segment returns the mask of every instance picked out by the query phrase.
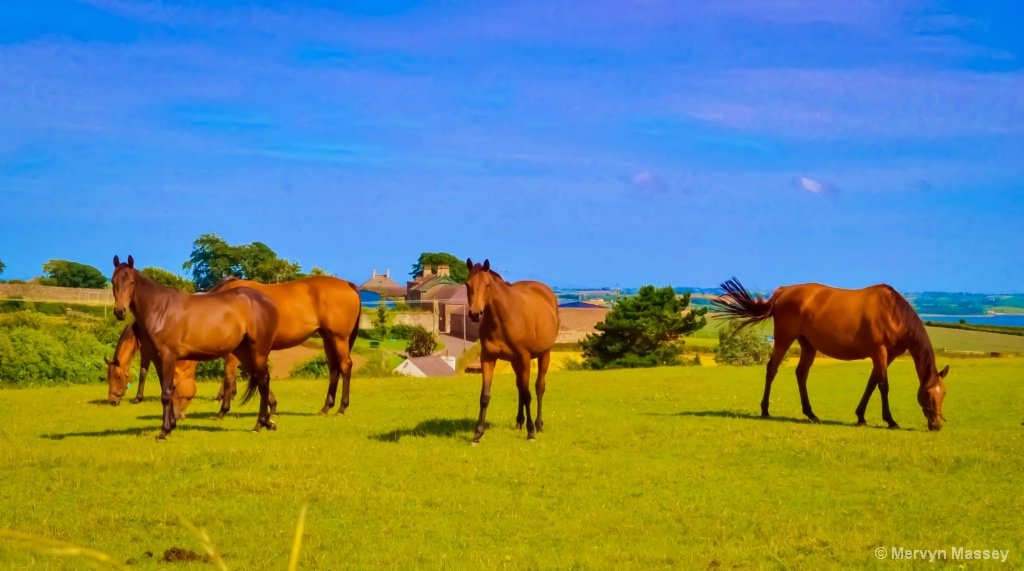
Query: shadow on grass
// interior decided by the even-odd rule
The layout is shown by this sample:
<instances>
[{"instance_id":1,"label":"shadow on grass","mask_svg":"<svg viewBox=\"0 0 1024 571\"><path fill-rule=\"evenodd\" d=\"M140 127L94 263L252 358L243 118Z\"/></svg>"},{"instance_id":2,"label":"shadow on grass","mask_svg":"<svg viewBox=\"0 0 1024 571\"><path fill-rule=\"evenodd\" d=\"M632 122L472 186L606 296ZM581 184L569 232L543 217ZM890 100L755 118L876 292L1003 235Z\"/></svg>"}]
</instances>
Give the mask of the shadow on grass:
<instances>
[{"instance_id":1,"label":"shadow on grass","mask_svg":"<svg viewBox=\"0 0 1024 571\"><path fill-rule=\"evenodd\" d=\"M201 412L192 412L190 409L186 411L186 419L214 419L218 413L217 411ZM237 412L233 410L225 415L225 419L236 418L251 418L255 419L258 415L258 411L244 412ZM318 416L313 413L277 412L277 416L303 416L307 417ZM135 418L142 420L158 420L162 421L163 415L142 415Z\"/></svg>"},{"instance_id":2,"label":"shadow on grass","mask_svg":"<svg viewBox=\"0 0 1024 571\"><path fill-rule=\"evenodd\" d=\"M87 432L78 432L62 434L44 434L39 437L52 440L61 440L71 437L105 437L123 435L135 436L150 433L158 433L160 426L148 426L146 427L136 427L124 429ZM175 428L174 432L184 431L217 432L234 432L238 431L247 432L246 430L240 429L229 429L220 427L179 425Z\"/></svg>"},{"instance_id":3,"label":"shadow on grass","mask_svg":"<svg viewBox=\"0 0 1024 571\"><path fill-rule=\"evenodd\" d=\"M468 436L475 432L477 420L472 418L452 419L435 419L421 421L416 427L409 429L398 429L385 433L370 436L369 439L385 442L397 442L404 437L420 437L431 436L454 437ZM485 427L490 428L490 423L486 423Z\"/></svg>"},{"instance_id":4,"label":"shadow on grass","mask_svg":"<svg viewBox=\"0 0 1024 571\"><path fill-rule=\"evenodd\" d=\"M108 399L104 398L105 399L96 399L88 401L87 400L87 404L94 405L102 405L110 407L111 406L109 403Z\"/></svg>"},{"instance_id":5,"label":"shadow on grass","mask_svg":"<svg viewBox=\"0 0 1024 571\"><path fill-rule=\"evenodd\" d=\"M765 422L779 422L803 424L813 424L808 418L798 418L779 416L762 417L759 413L751 413L732 410L724 410L722 411L686 411L675 413L666 413L662 414L654 413L648 413L647 416L677 416L700 417L715 417L722 418L755 420ZM831 426L840 426L858 428L862 428L854 423L847 423L830 420L821 420L819 424ZM866 427L880 429L889 430L888 426L866 425ZM900 427L901 430L906 430L913 431L914 429Z\"/></svg>"}]
</instances>

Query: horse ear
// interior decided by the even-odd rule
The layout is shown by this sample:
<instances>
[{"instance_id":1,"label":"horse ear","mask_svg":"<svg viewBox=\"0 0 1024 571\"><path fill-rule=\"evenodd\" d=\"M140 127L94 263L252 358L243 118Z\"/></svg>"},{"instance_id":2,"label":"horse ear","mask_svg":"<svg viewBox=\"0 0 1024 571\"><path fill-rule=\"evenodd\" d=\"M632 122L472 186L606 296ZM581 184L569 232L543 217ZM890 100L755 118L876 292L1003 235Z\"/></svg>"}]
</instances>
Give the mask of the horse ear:
<instances>
[{"instance_id":1,"label":"horse ear","mask_svg":"<svg viewBox=\"0 0 1024 571\"><path fill-rule=\"evenodd\" d=\"M104 361L108 366L112 364L111 360L105 356L103 357Z\"/></svg>"},{"instance_id":2,"label":"horse ear","mask_svg":"<svg viewBox=\"0 0 1024 571\"><path fill-rule=\"evenodd\" d=\"M115 268L119 266L120 264L119 258L116 254L113 258L113 263Z\"/></svg>"},{"instance_id":3,"label":"horse ear","mask_svg":"<svg viewBox=\"0 0 1024 571\"><path fill-rule=\"evenodd\" d=\"M467 268L467 269L472 270L473 266L473 262L472 262L471 258L467 258L466 262Z\"/></svg>"},{"instance_id":4,"label":"horse ear","mask_svg":"<svg viewBox=\"0 0 1024 571\"><path fill-rule=\"evenodd\" d=\"M943 370L938 373L939 378L945 378L948 373L949 369L949 368L948 364Z\"/></svg>"},{"instance_id":5,"label":"horse ear","mask_svg":"<svg viewBox=\"0 0 1024 571\"><path fill-rule=\"evenodd\" d=\"M488 272L490 269L489 259L485 259L485 261L483 264L483 270L484 272Z\"/></svg>"},{"instance_id":6,"label":"horse ear","mask_svg":"<svg viewBox=\"0 0 1024 571\"><path fill-rule=\"evenodd\" d=\"M129 268L134 268L134 261L132 255L129 255L127 261Z\"/></svg>"}]
</instances>

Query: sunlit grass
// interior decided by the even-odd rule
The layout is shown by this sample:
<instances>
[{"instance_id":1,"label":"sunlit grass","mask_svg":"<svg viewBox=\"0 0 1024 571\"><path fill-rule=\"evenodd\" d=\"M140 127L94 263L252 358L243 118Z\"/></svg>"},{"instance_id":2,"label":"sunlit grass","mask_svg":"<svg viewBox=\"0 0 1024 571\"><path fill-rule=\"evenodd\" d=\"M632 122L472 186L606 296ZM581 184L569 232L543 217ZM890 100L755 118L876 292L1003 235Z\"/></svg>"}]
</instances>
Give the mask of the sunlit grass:
<instances>
[{"instance_id":1,"label":"sunlit grass","mask_svg":"<svg viewBox=\"0 0 1024 571\"><path fill-rule=\"evenodd\" d=\"M103 386L1 391L0 400L0 528L89 548L133 569L168 569L159 556L172 546L210 555L207 540L229 569L289 569L298 537L302 537L298 569L380 568L585 569L715 568L830 569L903 567L872 557L875 546L902 545L923 549L961 545L1012 551L1008 569L1024 565L1024 497L1024 359L952 360L943 432L929 433L917 402L912 362L899 361L892 366L892 410L903 431L884 430L877 394L868 410L869 428L851 426L871 366L865 362L813 368L809 388L814 411L826 424L812 425L803 420L791 360L775 382L771 422L756 418L763 384L763 368L687 367L634 371L552 373L544 403L546 429L534 443L513 428L517 397L511 376L496 378L487 431L479 447L468 446L478 409L479 377L354 379L351 406L346 416L316 417L327 385L325 381L274 381L281 411L276 432L251 433L255 405L237 405L226 421L214 421L216 383L199 384L200 397L167 442L157 443L159 408L155 401L112 408L103 403ZM0 541L0 569L80 569L83 562L28 548L21 542ZM174 563L174 569L211 569L210 562ZM297 516L306 504L309 512L297 531ZM206 535L207 541L183 524L179 516Z\"/></svg>"}]
</instances>

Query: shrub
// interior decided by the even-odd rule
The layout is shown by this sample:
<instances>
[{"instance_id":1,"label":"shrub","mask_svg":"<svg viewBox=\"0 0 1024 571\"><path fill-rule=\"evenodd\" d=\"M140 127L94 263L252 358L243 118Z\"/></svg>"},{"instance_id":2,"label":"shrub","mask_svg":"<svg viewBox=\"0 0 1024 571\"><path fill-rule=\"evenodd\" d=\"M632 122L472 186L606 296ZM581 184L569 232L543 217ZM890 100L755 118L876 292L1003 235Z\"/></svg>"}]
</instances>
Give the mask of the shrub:
<instances>
[{"instance_id":1,"label":"shrub","mask_svg":"<svg viewBox=\"0 0 1024 571\"><path fill-rule=\"evenodd\" d=\"M295 364L289 372L289 376L293 378L324 379L329 378L330 374L327 359L325 354L319 354L311 359Z\"/></svg>"},{"instance_id":2,"label":"shrub","mask_svg":"<svg viewBox=\"0 0 1024 571\"><path fill-rule=\"evenodd\" d=\"M417 327L414 331L406 350L410 357L420 357L432 355L436 345L436 340L433 334L421 327Z\"/></svg>"},{"instance_id":3,"label":"shrub","mask_svg":"<svg viewBox=\"0 0 1024 571\"><path fill-rule=\"evenodd\" d=\"M19 311L0 316L0 330L8 330L22 327L39 330L43 328L44 322L42 315L33 311Z\"/></svg>"},{"instance_id":4,"label":"shrub","mask_svg":"<svg viewBox=\"0 0 1024 571\"><path fill-rule=\"evenodd\" d=\"M81 384L104 381L106 372L103 358L111 348L99 342L90 332L68 325L35 327L23 325L0 331L0 384L20 386L67 384Z\"/></svg>"},{"instance_id":5,"label":"shrub","mask_svg":"<svg viewBox=\"0 0 1024 571\"><path fill-rule=\"evenodd\" d=\"M400 373L396 373L387 366L385 357L371 357L368 362L357 370L353 375L357 377L369 377L373 378L397 376Z\"/></svg>"},{"instance_id":6,"label":"shrub","mask_svg":"<svg viewBox=\"0 0 1024 571\"><path fill-rule=\"evenodd\" d=\"M715 358L718 363L723 364L743 366L760 365L766 364L770 358L773 350L772 345L765 336L751 329L736 330L735 326L728 326L719 330L719 345L715 352Z\"/></svg>"},{"instance_id":7,"label":"shrub","mask_svg":"<svg viewBox=\"0 0 1024 571\"><path fill-rule=\"evenodd\" d=\"M419 325L401 324L392 325L389 330L390 338L409 340L413 339L417 333L428 333L426 329Z\"/></svg>"}]
</instances>

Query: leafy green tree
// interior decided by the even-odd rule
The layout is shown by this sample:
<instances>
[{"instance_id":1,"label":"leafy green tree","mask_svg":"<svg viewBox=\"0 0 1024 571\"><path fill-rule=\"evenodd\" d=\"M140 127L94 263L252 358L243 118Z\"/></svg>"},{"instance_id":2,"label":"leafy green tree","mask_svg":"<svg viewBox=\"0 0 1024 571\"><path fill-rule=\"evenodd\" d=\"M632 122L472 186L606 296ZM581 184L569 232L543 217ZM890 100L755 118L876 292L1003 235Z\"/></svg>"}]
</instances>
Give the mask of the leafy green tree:
<instances>
[{"instance_id":1,"label":"leafy green tree","mask_svg":"<svg viewBox=\"0 0 1024 571\"><path fill-rule=\"evenodd\" d=\"M386 339L388 335L387 313L388 313L386 297L381 296L377 308L375 317L373 318L374 332L375 336L380 340Z\"/></svg>"},{"instance_id":2,"label":"leafy green tree","mask_svg":"<svg viewBox=\"0 0 1024 571\"><path fill-rule=\"evenodd\" d=\"M182 266L185 271L190 273L198 291L205 291L212 287L225 277L232 276L264 283L276 283L293 280L302 276L299 263L279 258L275 252L264 243L258 242L233 247L216 234L203 234L193 244L193 249L189 259Z\"/></svg>"},{"instance_id":3,"label":"leafy green tree","mask_svg":"<svg viewBox=\"0 0 1024 571\"><path fill-rule=\"evenodd\" d=\"M183 269L191 274L197 291L204 291L209 289L225 277L232 275L241 276L235 272L235 255L231 246L219 236L215 234L204 234L194 241L192 252L188 261L183 264Z\"/></svg>"},{"instance_id":4,"label":"leafy green tree","mask_svg":"<svg viewBox=\"0 0 1024 571\"><path fill-rule=\"evenodd\" d=\"M321 268L317 267L313 267L310 272L308 276L328 276L332 275L325 270Z\"/></svg>"},{"instance_id":5,"label":"leafy green tree","mask_svg":"<svg viewBox=\"0 0 1024 571\"><path fill-rule=\"evenodd\" d=\"M1 260L0 262L0 275L2 275L5 269L5 265Z\"/></svg>"},{"instance_id":6,"label":"leafy green tree","mask_svg":"<svg viewBox=\"0 0 1024 571\"><path fill-rule=\"evenodd\" d=\"M409 357L421 357L433 354L436 343L436 339L432 333L421 327L417 327L412 333L412 337L407 347L406 351Z\"/></svg>"},{"instance_id":7,"label":"leafy green tree","mask_svg":"<svg viewBox=\"0 0 1024 571\"><path fill-rule=\"evenodd\" d=\"M43 267L43 271L49 279L55 280L57 285L61 287L102 289L105 285L107 280L104 274L97 268L80 263L63 260L49 260Z\"/></svg>"},{"instance_id":8,"label":"leafy green tree","mask_svg":"<svg viewBox=\"0 0 1024 571\"><path fill-rule=\"evenodd\" d=\"M142 273L162 285L175 288L192 294L195 290L194 283L169 271L156 267L146 267L141 270Z\"/></svg>"},{"instance_id":9,"label":"leafy green tree","mask_svg":"<svg viewBox=\"0 0 1024 571\"><path fill-rule=\"evenodd\" d=\"M607 315L604 321L595 326L597 333L588 335L580 344L583 349L584 366L589 369L633 368L680 364L683 344L682 337L692 334L706 325L706 308L687 311L690 300L689 292L678 298L671 287L657 288L649 285L641 287L637 295L621 299Z\"/></svg>"},{"instance_id":10,"label":"leafy green tree","mask_svg":"<svg viewBox=\"0 0 1024 571\"><path fill-rule=\"evenodd\" d=\"M737 330L735 325L731 325L718 330L719 344L715 352L716 363L742 366L761 365L766 364L771 357L773 349L772 345L765 336L754 329L743 329Z\"/></svg>"},{"instance_id":11,"label":"leafy green tree","mask_svg":"<svg viewBox=\"0 0 1024 571\"><path fill-rule=\"evenodd\" d=\"M443 252L432 253L424 252L412 267L411 275L414 277L421 274L425 266L432 266L436 268L439 265L447 264L450 268L450 275L455 282L463 284L467 281L469 272L464 260L457 257L449 253Z\"/></svg>"}]
</instances>

